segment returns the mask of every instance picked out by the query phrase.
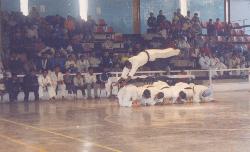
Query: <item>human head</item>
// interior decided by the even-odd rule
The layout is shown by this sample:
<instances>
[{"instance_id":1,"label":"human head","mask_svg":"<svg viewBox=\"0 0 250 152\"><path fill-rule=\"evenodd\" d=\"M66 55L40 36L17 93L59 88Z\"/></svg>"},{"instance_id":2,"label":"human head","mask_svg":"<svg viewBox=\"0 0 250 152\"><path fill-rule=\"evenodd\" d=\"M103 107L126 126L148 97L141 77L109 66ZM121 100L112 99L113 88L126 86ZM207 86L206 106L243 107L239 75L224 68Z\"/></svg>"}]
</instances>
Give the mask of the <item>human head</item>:
<instances>
[{"instance_id":1,"label":"human head","mask_svg":"<svg viewBox=\"0 0 250 152\"><path fill-rule=\"evenodd\" d=\"M60 66L56 66L55 68L55 72L58 73L60 72Z\"/></svg>"},{"instance_id":2,"label":"human head","mask_svg":"<svg viewBox=\"0 0 250 152\"><path fill-rule=\"evenodd\" d=\"M129 69L132 69L132 65L131 62L127 61L125 63L125 67Z\"/></svg>"},{"instance_id":3,"label":"human head","mask_svg":"<svg viewBox=\"0 0 250 152\"><path fill-rule=\"evenodd\" d=\"M187 95L184 91L180 91L179 93L179 97L181 101L186 100L187 100Z\"/></svg>"},{"instance_id":4,"label":"human head","mask_svg":"<svg viewBox=\"0 0 250 152\"><path fill-rule=\"evenodd\" d=\"M154 16L153 12L150 12L150 17L153 17Z\"/></svg>"},{"instance_id":5,"label":"human head","mask_svg":"<svg viewBox=\"0 0 250 152\"><path fill-rule=\"evenodd\" d=\"M93 68L88 68L89 75L90 73L92 76L93 72Z\"/></svg>"},{"instance_id":6,"label":"human head","mask_svg":"<svg viewBox=\"0 0 250 152\"><path fill-rule=\"evenodd\" d=\"M47 76L48 72L45 68L42 72L42 74L45 78Z\"/></svg>"},{"instance_id":7,"label":"human head","mask_svg":"<svg viewBox=\"0 0 250 152\"><path fill-rule=\"evenodd\" d=\"M177 10L177 14L180 14L181 13L181 9L179 7Z\"/></svg>"},{"instance_id":8,"label":"human head","mask_svg":"<svg viewBox=\"0 0 250 152\"><path fill-rule=\"evenodd\" d=\"M164 93L163 92L159 92L156 96L155 98L158 99L163 99L164 97Z\"/></svg>"},{"instance_id":9,"label":"human head","mask_svg":"<svg viewBox=\"0 0 250 152\"><path fill-rule=\"evenodd\" d=\"M190 14L190 11L187 11L187 16L190 16L191 12Z\"/></svg>"},{"instance_id":10,"label":"human head","mask_svg":"<svg viewBox=\"0 0 250 152\"><path fill-rule=\"evenodd\" d=\"M79 72L77 72L76 76L77 78L81 78L81 73Z\"/></svg>"},{"instance_id":11,"label":"human head","mask_svg":"<svg viewBox=\"0 0 250 152\"><path fill-rule=\"evenodd\" d=\"M161 11L160 9L159 14L162 15L163 13L162 9Z\"/></svg>"},{"instance_id":12,"label":"human head","mask_svg":"<svg viewBox=\"0 0 250 152\"><path fill-rule=\"evenodd\" d=\"M148 99L151 97L151 93L150 90L146 89L145 89L142 95L143 98Z\"/></svg>"}]
</instances>

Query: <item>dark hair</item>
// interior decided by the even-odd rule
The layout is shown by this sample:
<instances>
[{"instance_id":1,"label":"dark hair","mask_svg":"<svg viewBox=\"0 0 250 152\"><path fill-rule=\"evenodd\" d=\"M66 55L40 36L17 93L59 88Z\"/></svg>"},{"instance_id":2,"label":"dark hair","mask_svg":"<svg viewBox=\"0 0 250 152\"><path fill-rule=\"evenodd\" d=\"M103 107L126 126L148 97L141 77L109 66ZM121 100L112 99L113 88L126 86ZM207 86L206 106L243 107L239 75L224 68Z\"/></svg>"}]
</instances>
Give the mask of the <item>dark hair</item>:
<instances>
[{"instance_id":1,"label":"dark hair","mask_svg":"<svg viewBox=\"0 0 250 152\"><path fill-rule=\"evenodd\" d=\"M164 93L163 92L159 92L157 96L157 99L161 99L164 98Z\"/></svg>"},{"instance_id":2,"label":"dark hair","mask_svg":"<svg viewBox=\"0 0 250 152\"><path fill-rule=\"evenodd\" d=\"M187 96L185 92L181 91L179 94L179 97L182 99L187 99Z\"/></svg>"},{"instance_id":3,"label":"dark hair","mask_svg":"<svg viewBox=\"0 0 250 152\"><path fill-rule=\"evenodd\" d=\"M127 60L125 63L125 65L128 69L129 66L132 66L131 62Z\"/></svg>"},{"instance_id":4,"label":"dark hair","mask_svg":"<svg viewBox=\"0 0 250 152\"><path fill-rule=\"evenodd\" d=\"M151 97L151 93L150 90L146 89L145 89L142 95L143 97L147 99Z\"/></svg>"}]
</instances>

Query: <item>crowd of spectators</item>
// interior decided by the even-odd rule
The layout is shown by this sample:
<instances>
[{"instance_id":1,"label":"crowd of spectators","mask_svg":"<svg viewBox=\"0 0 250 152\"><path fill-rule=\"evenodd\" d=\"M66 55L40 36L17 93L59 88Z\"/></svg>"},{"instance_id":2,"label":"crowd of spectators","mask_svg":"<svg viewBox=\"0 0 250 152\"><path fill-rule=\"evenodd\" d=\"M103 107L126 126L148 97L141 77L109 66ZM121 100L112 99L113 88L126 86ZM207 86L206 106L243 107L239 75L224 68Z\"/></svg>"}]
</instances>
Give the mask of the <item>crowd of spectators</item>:
<instances>
[{"instance_id":1,"label":"crowd of spectators","mask_svg":"<svg viewBox=\"0 0 250 152\"><path fill-rule=\"evenodd\" d=\"M94 97L97 97L97 89L103 87L103 82L107 81L109 71L121 71L124 63L128 58L139 51L149 48L164 48L171 41L175 41L178 48L181 48L181 54L174 59L178 60L187 60L194 63L193 68L200 69L212 69L241 68L248 67L248 61L250 60L248 44L242 43L229 43L233 34L233 24L221 22L218 17L215 22L211 19L206 23L202 22L196 12L192 17L190 11L187 12L187 16L182 16L179 8L174 13L171 21L164 16L164 12L161 10L156 18L152 12L147 21L148 27L147 34L160 34L162 38L153 40L160 43L150 43L141 37L135 41L128 38L124 38L125 53L116 53L105 51L100 48L83 48L82 43L95 43L94 32L98 30L96 21L89 16L87 21L69 16L65 18L58 15L41 17L34 7L29 16L25 16L17 12L2 12L3 49L2 60L0 66L2 72L11 73L13 77L6 79L5 87L0 86L0 90L7 90L11 93L10 97L12 101L16 100L17 95L20 90L23 90L25 94L25 100L28 100L28 92L31 91L35 92L35 97L37 101L45 90L50 92L50 99L53 100L58 91L65 92L61 94L63 98L66 91L69 94L75 95L77 90L81 90L83 94L90 98L90 90L94 88ZM157 62L145 66L143 70L165 70L170 64L168 60ZM25 74L22 83L16 75ZM212 74L215 77L219 77L225 74L222 72ZM94 72L104 73L99 76L95 76ZM225 41L218 43L218 38L223 38ZM42 73L38 78L34 75L38 73ZM240 36L245 36L241 30ZM84 77L80 73L86 73ZM240 76L243 73L235 73ZM46 80L43 85L42 79ZM2 80L0 84L4 84ZM74 72L75 76L71 75Z\"/></svg>"},{"instance_id":2,"label":"crowd of spectators","mask_svg":"<svg viewBox=\"0 0 250 152\"><path fill-rule=\"evenodd\" d=\"M156 33L161 34L164 38L168 40L172 40L176 41L177 46L181 49L181 55L177 58L193 61L196 69L214 69L237 68L244 68L249 66L248 63L250 59L249 53L250 45L243 42L248 42L249 38L245 35L243 30L234 30L235 24L236 24L237 28L240 28L237 23L229 23L221 22L219 18L216 19L214 23L210 18L208 22L202 22L199 17L198 13L194 13L192 17L190 11L187 12L187 16L183 16L180 9L177 9L174 13L171 21L167 19L164 15L162 10L160 10L156 18L152 12L151 12L147 22L149 28L147 33ZM220 76L220 74L215 73L215 77Z\"/></svg>"}]
</instances>

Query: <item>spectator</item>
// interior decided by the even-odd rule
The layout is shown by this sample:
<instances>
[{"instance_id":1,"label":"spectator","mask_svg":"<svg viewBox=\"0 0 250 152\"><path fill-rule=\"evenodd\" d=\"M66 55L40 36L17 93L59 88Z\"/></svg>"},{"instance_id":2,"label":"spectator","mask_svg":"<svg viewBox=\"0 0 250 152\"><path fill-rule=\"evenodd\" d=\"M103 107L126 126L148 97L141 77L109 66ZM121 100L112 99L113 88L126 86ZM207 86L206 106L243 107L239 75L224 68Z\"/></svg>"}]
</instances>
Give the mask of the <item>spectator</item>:
<instances>
[{"instance_id":1,"label":"spectator","mask_svg":"<svg viewBox=\"0 0 250 152\"><path fill-rule=\"evenodd\" d=\"M194 13L194 15L192 19L192 22L198 24L202 25L201 24L200 20L198 14L199 13Z\"/></svg>"},{"instance_id":2,"label":"spectator","mask_svg":"<svg viewBox=\"0 0 250 152\"><path fill-rule=\"evenodd\" d=\"M158 15L157 18L157 24L158 26L163 23L165 23L163 22L167 19L166 18L163 14L163 11L161 10L160 10Z\"/></svg>"},{"instance_id":3,"label":"spectator","mask_svg":"<svg viewBox=\"0 0 250 152\"><path fill-rule=\"evenodd\" d=\"M67 90L69 95L74 97L75 98L76 97L74 93L75 93L74 82L73 81L73 77L74 76L70 75L70 71L66 71L65 75L64 76L64 82L66 86L66 90Z\"/></svg>"},{"instance_id":4,"label":"spectator","mask_svg":"<svg viewBox=\"0 0 250 152\"><path fill-rule=\"evenodd\" d=\"M176 13L179 19L179 21L181 21L185 18L184 17L181 13L181 9L179 8L178 8Z\"/></svg>"},{"instance_id":5,"label":"spectator","mask_svg":"<svg viewBox=\"0 0 250 152\"><path fill-rule=\"evenodd\" d=\"M73 56L74 55L69 55L68 59L65 64L65 66L66 70L71 72L72 73L77 72L77 67L76 62Z\"/></svg>"},{"instance_id":6,"label":"spectator","mask_svg":"<svg viewBox=\"0 0 250 152\"><path fill-rule=\"evenodd\" d=\"M24 101L28 101L29 99L29 94L30 92L34 92L35 97L35 101L38 101L39 99L39 92L38 94L39 86L38 79L36 75L34 70L32 70L26 74L23 79L23 87L25 98L24 96Z\"/></svg>"},{"instance_id":7,"label":"spectator","mask_svg":"<svg viewBox=\"0 0 250 152\"><path fill-rule=\"evenodd\" d=\"M186 18L185 16L186 20L190 20L191 21L192 20L191 13L190 11L187 11L187 15Z\"/></svg>"},{"instance_id":8,"label":"spectator","mask_svg":"<svg viewBox=\"0 0 250 152\"><path fill-rule=\"evenodd\" d=\"M209 21L207 25L207 35L210 36L215 36L216 34L216 28L212 21L212 19L209 19Z\"/></svg>"},{"instance_id":9,"label":"spectator","mask_svg":"<svg viewBox=\"0 0 250 152\"><path fill-rule=\"evenodd\" d=\"M36 66L38 71L41 71L45 69L49 69L50 65L49 67L49 59L47 54L45 52L44 54L43 52L42 57L40 57L37 61Z\"/></svg>"},{"instance_id":10,"label":"spectator","mask_svg":"<svg viewBox=\"0 0 250 152\"><path fill-rule=\"evenodd\" d=\"M108 52L105 52L103 58L102 56L101 64L100 64L102 68L112 68L113 64L113 62L111 56Z\"/></svg>"},{"instance_id":11,"label":"spectator","mask_svg":"<svg viewBox=\"0 0 250 152\"><path fill-rule=\"evenodd\" d=\"M41 74L38 78L39 88L39 96L40 98L44 97L45 92L48 92L49 98L51 100L55 100L56 93L53 87L52 86L52 82L51 78L48 74L48 72L45 68L42 72L42 76Z\"/></svg>"},{"instance_id":12,"label":"spectator","mask_svg":"<svg viewBox=\"0 0 250 152\"><path fill-rule=\"evenodd\" d=\"M37 27L35 26L31 26L29 29L27 26L26 31L26 37L30 39L38 39L39 38L38 35Z\"/></svg>"},{"instance_id":13,"label":"spectator","mask_svg":"<svg viewBox=\"0 0 250 152\"><path fill-rule=\"evenodd\" d=\"M232 69L239 69L241 66L241 61L239 57L234 53L230 59L229 60L229 68ZM233 71L229 73L232 75L240 75L240 71Z\"/></svg>"},{"instance_id":14,"label":"spectator","mask_svg":"<svg viewBox=\"0 0 250 152\"><path fill-rule=\"evenodd\" d=\"M13 72L19 74L23 72L24 71L23 68L23 64L19 58L18 57L16 53L13 53L10 59L9 66L10 71L13 73Z\"/></svg>"},{"instance_id":15,"label":"spectator","mask_svg":"<svg viewBox=\"0 0 250 152\"><path fill-rule=\"evenodd\" d=\"M224 34L224 33L223 29L224 31L223 27L222 23L221 23L219 18L217 18L215 24L214 23L217 35L219 35L219 36Z\"/></svg>"},{"instance_id":16,"label":"spectator","mask_svg":"<svg viewBox=\"0 0 250 152\"><path fill-rule=\"evenodd\" d=\"M84 84L84 80L80 72L78 72L74 78L73 81L74 81L75 93L76 94L77 94L77 90L81 90L83 96L85 96L85 88L86 88Z\"/></svg>"},{"instance_id":17,"label":"spectator","mask_svg":"<svg viewBox=\"0 0 250 152\"><path fill-rule=\"evenodd\" d=\"M152 12L150 12L150 16L147 21L147 24L150 29L151 30L153 31L151 32L155 32L156 30L157 23L157 19L156 18Z\"/></svg>"},{"instance_id":18,"label":"spectator","mask_svg":"<svg viewBox=\"0 0 250 152\"><path fill-rule=\"evenodd\" d=\"M55 56L49 59L49 64L52 69L55 69L57 66L60 67L61 71L64 71L65 69L65 64L66 62L64 57L62 57L64 56L58 53L56 53Z\"/></svg>"},{"instance_id":19,"label":"spectator","mask_svg":"<svg viewBox=\"0 0 250 152\"><path fill-rule=\"evenodd\" d=\"M90 66L90 65L87 55L82 55L81 55L79 60L78 58L77 64L78 72L86 72Z\"/></svg>"},{"instance_id":20,"label":"spectator","mask_svg":"<svg viewBox=\"0 0 250 152\"><path fill-rule=\"evenodd\" d=\"M69 33L72 33L75 29L75 24L73 18L74 17L68 16L67 17L67 18L64 23L64 27L68 30Z\"/></svg>"},{"instance_id":21,"label":"spectator","mask_svg":"<svg viewBox=\"0 0 250 152\"><path fill-rule=\"evenodd\" d=\"M4 74L2 74L0 80L0 98L1 96L0 100L3 101L3 97L7 90L6 89L6 82L4 76Z\"/></svg>"},{"instance_id":22,"label":"spectator","mask_svg":"<svg viewBox=\"0 0 250 152\"><path fill-rule=\"evenodd\" d=\"M210 65L212 69L222 70L223 69L227 69L226 65L219 60L215 54L212 54L210 57ZM222 71L218 72L214 72L216 73L214 75L220 74L218 75L222 76L224 75L224 72Z\"/></svg>"},{"instance_id":23,"label":"spectator","mask_svg":"<svg viewBox=\"0 0 250 152\"><path fill-rule=\"evenodd\" d=\"M97 82L96 76L93 72L93 70L94 69L90 68L89 67L88 72L85 76L85 80L87 88L87 97L90 98L91 98L91 89L94 89L94 97L96 98L98 97L97 92L98 86L96 82Z\"/></svg>"},{"instance_id":24,"label":"spectator","mask_svg":"<svg viewBox=\"0 0 250 152\"><path fill-rule=\"evenodd\" d=\"M190 46L188 42L186 41L184 37L182 37L178 40L177 44L178 48L180 48L185 58L188 58L189 56Z\"/></svg>"},{"instance_id":25,"label":"spectator","mask_svg":"<svg viewBox=\"0 0 250 152\"><path fill-rule=\"evenodd\" d=\"M86 39L88 40L92 40L94 36L93 35L94 30L96 25L96 22L91 18L93 17L89 16L87 18L87 22L85 24L85 29Z\"/></svg>"},{"instance_id":26,"label":"spectator","mask_svg":"<svg viewBox=\"0 0 250 152\"><path fill-rule=\"evenodd\" d=\"M52 86L56 93L57 95L60 92L63 99L66 95L66 87L64 83L64 81L63 74L62 74L59 66L58 65L52 73L51 71L50 78L51 76Z\"/></svg>"},{"instance_id":27,"label":"spectator","mask_svg":"<svg viewBox=\"0 0 250 152\"><path fill-rule=\"evenodd\" d=\"M6 87L7 85L7 90L9 94L10 102L14 102L17 101L17 98L21 88L21 83L19 79L15 73L12 73L12 75L10 79L9 79L7 84Z\"/></svg>"},{"instance_id":28,"label":"spectator","mask_svg":"<svg viewBox=\"0 0 250 152\"><path fill-rule=\"evenodd\" d=\"M208 56L207 56L203 53L202 53L200 58L199 59L199 64L201 68L201 69L208 70L210 67L210 60Z\"/></svg>"},{"instance_id":29,"label":"spectator","mask_svg":"<svg viewBox=\"0 0 250 152\"><path fill-rule=\"evenodd\" d=\"M99 58L96 57L95 53L91 53L93 54L89 57L90 68L91 68L96 71L97 69L98 71L98 68L101 62Z\"/></svg>"}]
</instances>

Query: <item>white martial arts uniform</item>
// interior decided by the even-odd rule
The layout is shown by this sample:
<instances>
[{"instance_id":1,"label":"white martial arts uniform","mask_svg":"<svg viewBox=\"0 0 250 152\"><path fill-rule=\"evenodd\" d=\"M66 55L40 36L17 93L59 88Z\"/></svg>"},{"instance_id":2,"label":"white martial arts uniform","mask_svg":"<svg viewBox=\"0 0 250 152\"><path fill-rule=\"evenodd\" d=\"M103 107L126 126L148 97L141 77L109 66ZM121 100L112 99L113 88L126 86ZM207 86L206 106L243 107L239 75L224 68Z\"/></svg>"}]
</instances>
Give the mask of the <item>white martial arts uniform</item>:
<instances>
[{"instance_id":1,"label":"white martial arts uniform","mask_svg":"<svg viewBox=\"0 0 250 152\"><path fill-rule=\"evenodd\" d=\"M208 70L210 67L210 58L207 56L202 56L201 58L200 56L199 63L200 67L201 65L201 69L206 70Z\"/></svg>"},{"instance_id":2,"label":"white martial arts uniform","mask_svg":"<svg viewBox=\"0 0 250 152\"><path fill-rule=\"evenodd\" d=\"M164 87L169 87L169 86L166 82L160 81L156 81L158 82L155 82L152 84L153 86L158 88L159 89L163 88Z\"/></svg>"},{"instance_id":3,"label":"white martial arts uniform","mask_svg":"<svg viewBox=\"0 0 250 152\"><path fill-rule=\"evenodd\" d=\"M132 85L127 85L120 89L117 96L118 96L119 104L120 106L125 107L132 107L133 103L133 101L137 100L138 98L138 90L136 86Z\"/></svg>"},{"instance_id":4,"label":"white martial arts uniform","mask_svg":"<svg viewBox=\"0 0 250 152\"><path fill-rule=\"evenodd\" d=\"M205 86L201 85L194 85L192 88L194 93L193 100L193 102L197 103L202 102L208 102L213 100L213 94L211 89Z\"/></svg>"},{"instance_id":5,"label":"white martial arts uniform","mask_svg":"<svg viewBox=\"0 0 250 152\"><path fill-rule=\"evenodd\" d=\"M132 65L132 69L127 69L129 68L124 67L121 77L121 78L126 79L129 77L127 76L133 77L138 69L140 67L144 65L149 61L155 61L156 59L163 58L167 58L178 55L180 52L180 50L178 49L169 48L167 49L162 49L164 50L158 49L154 49L146 50L142 52L141 52L137 55L130 58L128 60Z\"/></svg>"},{"instance_id":6,"label":"white martial arts uniform","mask_svg":"<svg viewBox=\"0 0 250 152\"><path fill-rule=\"evenodd\" d=\"M138 87L138 97L139 95L138 99L140 99L142 105L154 105L159 102L159 103L163 102L163 98L161 99L155 99L156 95L160 92L162 91L160 90L156 87L148 85L144 85L146 86ZM151 97L148 99L143 98L143 93L147 88L150 91Z\"/></svg>"},{"instance_id":7,"label":"white martial arts uniform","mask_svg":"<svg viewBox=\"0 0 250 152\"><path fill-rule=\"evenodd\" d=\"M116 84L119 79L118 77L109 77L107 82L105 84L105 89L107 93L108 98L110 95L117 95L119 89L118 86L115 86L112 84Z\"/></svg>"},{"instance_id":8,"label":"white martial arts uniform","mask_svg":"<svg viewBox=\"0 0 250 152\"><path fill-rule=\"evenodd\" d=\"M41 75L38 77L39 89L39 97L41 97L39 98L44 97L44 92L47 92L48 91L49 98L55 97L56 95L56 93L53 87L52 86L52 82L50 77L48 74L45 78L43 75Z\"/></svg>"},{"instance_id":9,"label":"white martial arts uniform","mask_svg":"<svg viewBox=\"0 0 250 152\"><path fill-rule=\"evenodd\" d=\"M179 96L179 94L182 90L185 94L186 92L187 98L192 98L193 96L193 94L192 89L189 88L191 88L189 84L181 82L176 84L174 84L176 85L171 87L172 93L172 95L173 103L177 103L177 100Z\"/></svg>"},{"instance_id":10,"label":"white martial arts uniform","mask_svg":"<svg viewBox=\"0 0 250 152\"><path fill-rule=\"evenodd\" d=\"M57 76L55 72L51 72L50 75L52 83L52 87L54 88L55 92L57 91L61 93L59 94L63 97L67 96L66 95L66 86L63 82L63 84L59 84L57 83L61 81L64 82L64 81L63 75L60 71Z\"/></svg>"}]
</instances>

